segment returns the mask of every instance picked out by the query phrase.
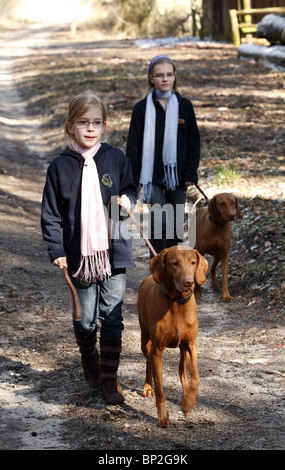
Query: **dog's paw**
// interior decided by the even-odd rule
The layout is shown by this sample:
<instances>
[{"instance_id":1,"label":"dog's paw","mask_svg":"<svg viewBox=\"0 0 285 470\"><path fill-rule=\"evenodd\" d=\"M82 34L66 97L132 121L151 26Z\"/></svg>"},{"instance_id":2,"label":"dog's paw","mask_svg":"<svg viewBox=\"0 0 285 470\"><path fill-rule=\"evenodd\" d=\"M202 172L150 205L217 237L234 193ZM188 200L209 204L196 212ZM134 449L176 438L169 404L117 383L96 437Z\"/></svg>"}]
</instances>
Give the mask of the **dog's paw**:
<instances>
[{"instance_id":1,"label":"dog's paw","mask_svg":"<svg viewBox=\"0 0 285 470\"><path fill-rule=\"evenodd\" d=\"M213 282L211 285L211 287L214 291L218 291L220 286L219 285L217 282Z\"/></svg>"},{"instance_id":2,"label":"dog's paw","mask_svg":"<svg viewBox=\"0 0 285 470\"><path fill-rule=\"evenodd\" d=\"M154 391L152 387L148 384L145 384L141 395L144 397L150 397L154 396Z\"/></svg>"},{"instance_id":3,"label":"dog's paw","mask_svg":"<svg viewBox=\"0 0 285 470\"><path fill-rule=\"evenodd\" d=\"M183 399L180 406L182 411L185 416L193 409L196 407L196 393L194 397L190 396L188 397Z\"/></svg>"},{"instance_id":4,"label":"dog's paw","mask_svg":"<svg viewBox=\"0 0 285 470\"><path fill-rule=\"evenodd\" d=\"M225 294L227 295L223 295L223 301L225 302L229 302L233 301L233 297L231 296L229 295L231 294Z\"/></svg>"},{"instance_id":5,"label":"dog's paw","mask_svg":"<svg viewBox=\"0 0 285 470\"><path fill-rule=\"evenodd\" d=\"M162 417L163 416L159 416L158 419L158 426L162 428L167 428L171 427L171 422L169 418L169 417L167 412L167 415Z\"/></svg>"}]
</instances>

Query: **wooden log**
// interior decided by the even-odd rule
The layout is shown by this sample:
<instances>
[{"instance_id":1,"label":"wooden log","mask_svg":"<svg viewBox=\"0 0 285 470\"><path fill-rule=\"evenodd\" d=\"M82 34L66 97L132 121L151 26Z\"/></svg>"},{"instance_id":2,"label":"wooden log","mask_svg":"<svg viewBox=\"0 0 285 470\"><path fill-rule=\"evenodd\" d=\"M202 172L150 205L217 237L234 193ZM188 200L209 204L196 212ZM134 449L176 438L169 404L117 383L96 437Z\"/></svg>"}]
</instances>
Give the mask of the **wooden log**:
<instances>
[{"instance_id":1,"label":"wooden log","mask_svg":"<svg viewBox=\"0 0 285 470\"><path fill-rule=\"evenodd\" d=\"M260 22L257 26L257 38L264 38L268 40L272 44L276 44L281 43L279 44L285 45L285 16L278 15L274 14L271 14L264 16Z\"/></svg>"}]
</instances>

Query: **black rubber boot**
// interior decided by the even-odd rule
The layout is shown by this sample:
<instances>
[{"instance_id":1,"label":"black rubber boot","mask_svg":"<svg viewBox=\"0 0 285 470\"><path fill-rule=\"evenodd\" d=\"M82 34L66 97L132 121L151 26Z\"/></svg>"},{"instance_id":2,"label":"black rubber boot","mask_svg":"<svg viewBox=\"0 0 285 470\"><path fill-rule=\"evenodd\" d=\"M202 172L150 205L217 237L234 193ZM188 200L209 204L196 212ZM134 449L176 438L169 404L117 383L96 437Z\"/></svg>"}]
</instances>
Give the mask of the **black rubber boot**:
<instances>
[{"instance_id":1,"label":"black rubber boot","mask_svg":"<svg viewBox=\"0 0 285 470\"><path fill-rule=\"evenodd\" d=\"M75 337L80 350L83 369L85 378L94 391L100 391L100 375L99 358L99 354L96 347L96 339L97 333L96 331L86 336L82 336L75 333Z\"/></svg>"},{"instance_id":2,"label":"black rubber boot","mask_svg":"<svg viewBox=\"0 0 285 470\"><path fill-rule=\"evenodd\" d=\"M125 398L121 387L117 379L117 372L119 365L120 361L120 357L122 346L121 340L109 339L100 339L100 364L101 386L102 391L104 395L105 400L107 404L120 404L124 402Z\"/></svg>"}]
</instances>

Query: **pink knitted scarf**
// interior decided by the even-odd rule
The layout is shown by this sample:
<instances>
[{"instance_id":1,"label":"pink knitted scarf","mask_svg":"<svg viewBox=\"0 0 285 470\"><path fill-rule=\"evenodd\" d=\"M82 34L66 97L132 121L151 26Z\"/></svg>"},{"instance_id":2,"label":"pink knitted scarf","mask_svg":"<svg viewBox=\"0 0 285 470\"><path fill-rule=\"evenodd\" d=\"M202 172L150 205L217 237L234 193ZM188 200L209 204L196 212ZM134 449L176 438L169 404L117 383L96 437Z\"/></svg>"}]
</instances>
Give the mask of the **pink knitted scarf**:
<instances>
[{"instance_id":1,"label":"pink knitted scarf","mask_svg":"<svg viewBox=\"0 0 285 470\"><path fill-rule=\"evenodd\" d=\"M108 234L98 174L96 164L93 158L102 144L99 142L91 148L83 149L74 141L73 147L75 151L81 154L84 160L81 188L81 260L77 271L73 276L87 282L95 282L99 280L104 280L111 275L111 270L109 261L108 244Z\"/></svg>"}]
</instances>

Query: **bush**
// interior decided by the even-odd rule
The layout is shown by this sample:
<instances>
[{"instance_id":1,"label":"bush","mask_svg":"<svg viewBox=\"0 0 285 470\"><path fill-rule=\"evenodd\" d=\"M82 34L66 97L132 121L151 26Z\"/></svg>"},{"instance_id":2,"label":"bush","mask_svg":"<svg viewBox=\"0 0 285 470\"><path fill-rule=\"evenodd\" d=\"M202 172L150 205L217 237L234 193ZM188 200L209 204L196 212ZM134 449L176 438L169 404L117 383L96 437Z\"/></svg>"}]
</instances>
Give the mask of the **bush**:
<instances>
[{"instance_id":1,"label":"bush","mask_svg":"<svg viewBox=\"0 0 285 470\"><path fill-rule=\"evenodd\" d=\"M115 3L117 7L118 13L123 24L125 29L131 28L134 26L137 28L138 32L143 33L146 28L146 24L150 14L155 4L155 0L116 0Z\"/></svg>"}]
</instances>

